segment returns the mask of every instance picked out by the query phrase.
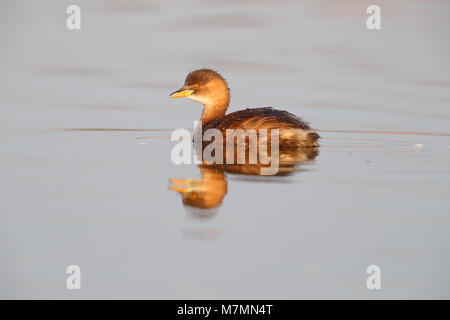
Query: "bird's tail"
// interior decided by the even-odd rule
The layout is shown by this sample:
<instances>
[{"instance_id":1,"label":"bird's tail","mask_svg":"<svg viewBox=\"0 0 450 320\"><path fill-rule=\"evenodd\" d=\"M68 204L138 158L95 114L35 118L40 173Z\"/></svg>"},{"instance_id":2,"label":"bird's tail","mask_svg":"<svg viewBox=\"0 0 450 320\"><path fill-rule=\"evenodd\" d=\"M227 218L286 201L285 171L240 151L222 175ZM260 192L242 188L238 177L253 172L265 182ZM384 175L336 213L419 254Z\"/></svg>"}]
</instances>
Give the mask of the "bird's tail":
<instances>
[{"instance_id":1,"label":"bird's tail","mask_svg":"<svg viewBox=\"0 0 450 320\"><path fill-rule=\"evenodd\" d=\"M280 147L290 147L294 148L307 147L318 147L319 145L318 141L321 137L313 130L306 130L295 128L284 128L280 130L279 135L280 143Z\"/></svg>"}]
</instances>

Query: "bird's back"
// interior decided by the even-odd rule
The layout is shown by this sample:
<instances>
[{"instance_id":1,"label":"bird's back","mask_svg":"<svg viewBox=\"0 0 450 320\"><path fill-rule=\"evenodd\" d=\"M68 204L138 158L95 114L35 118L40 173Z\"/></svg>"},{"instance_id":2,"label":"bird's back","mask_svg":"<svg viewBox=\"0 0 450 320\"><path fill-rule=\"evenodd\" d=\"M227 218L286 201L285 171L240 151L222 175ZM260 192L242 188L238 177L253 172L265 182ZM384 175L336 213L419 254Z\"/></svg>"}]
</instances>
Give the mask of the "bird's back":
<instances>
[{"instance_id":1,"label":"bird's back","mask_svg":"<svg viewBox=\"0 0 450 320\"><path fill-rule=\"evenodd\" d=\"M204 131L208 129L213 128L220 130L225 137L227 129L241 129L246 130L253 129L257 131L261 129L266 129L269 131L272 129L279 129L280 144L280 148L310 147L314 147L318 146L318 140L320 136L312 130L308 123L304 121L300 118L286 111L274 109L269 106L264 108L258 108L246 109L234 112L216 119L203 127Z\"/></svg>"}]
</instances>

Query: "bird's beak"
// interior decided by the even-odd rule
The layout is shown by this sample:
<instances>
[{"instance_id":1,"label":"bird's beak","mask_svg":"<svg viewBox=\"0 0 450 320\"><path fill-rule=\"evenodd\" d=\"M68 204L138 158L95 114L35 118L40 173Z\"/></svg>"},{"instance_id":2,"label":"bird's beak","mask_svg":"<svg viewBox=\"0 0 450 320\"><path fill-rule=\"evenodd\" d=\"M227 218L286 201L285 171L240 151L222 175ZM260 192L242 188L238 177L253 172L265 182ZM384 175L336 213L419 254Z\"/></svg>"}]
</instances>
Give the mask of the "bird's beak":
<instances>
[{"instance_id":1,"label":"bird's beak","mask_svg":"<svg viewBox=\"0 0 450 320\"><path fill-rule=\"evenodd\" d=\"M183 97L187 97L191 95L194 91L195 90L188 89L183 87L183 88L180 89L170 94L169 97L176 98Z\"/></svg>"}]
</instances>

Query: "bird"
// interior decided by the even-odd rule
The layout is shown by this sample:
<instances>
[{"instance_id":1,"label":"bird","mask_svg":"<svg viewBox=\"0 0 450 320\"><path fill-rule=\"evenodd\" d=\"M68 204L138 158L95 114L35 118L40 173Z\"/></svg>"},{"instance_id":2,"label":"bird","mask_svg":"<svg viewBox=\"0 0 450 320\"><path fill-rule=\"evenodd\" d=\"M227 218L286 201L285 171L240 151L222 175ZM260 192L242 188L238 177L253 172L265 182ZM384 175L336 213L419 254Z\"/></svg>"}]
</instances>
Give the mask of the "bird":
<instances>
[{"instance_id":1,"label":"bird","mask_svg":"<svg viewBox=\"0 0 450 320\"><path fill-rule=\"evenodd\" d=\"M265 129L269 132L273 129L279 129L279 146L280 150L310 147L318 147L319 134L309 126L307 122L289 112L270 107L250 108L226 114L226 111L229 106L230 98L230 91L226 79L216 71L211 69L204 68L190 72L187 76L182 87L169 95L170 97L175 98L185 97L192 100L203 104L203 111L200 118L203 131L210 129L219 129L225 137L227 129L241 129L245 130L252 129L256 130ZM270 136L267 138L270 143Z\"/></svg>"}]
</instances>

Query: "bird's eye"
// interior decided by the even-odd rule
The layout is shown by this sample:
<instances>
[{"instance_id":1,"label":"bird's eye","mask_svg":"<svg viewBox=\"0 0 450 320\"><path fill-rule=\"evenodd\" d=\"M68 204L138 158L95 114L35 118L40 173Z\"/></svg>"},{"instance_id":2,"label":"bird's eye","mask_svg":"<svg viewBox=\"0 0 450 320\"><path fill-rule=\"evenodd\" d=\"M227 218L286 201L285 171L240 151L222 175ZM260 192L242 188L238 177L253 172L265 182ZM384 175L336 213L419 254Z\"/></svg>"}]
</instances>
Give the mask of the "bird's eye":
<instances>
[{"instance_id":1,"label":"bird's eye","mask_svg":"<svg viewBox=\"0 0 450 320\"><path fill-rule=\"evenodd\" d=\"M198 90L199 86L198 84L194 84L193 86L194 90Z\"/></svg>"}]
</instances>

